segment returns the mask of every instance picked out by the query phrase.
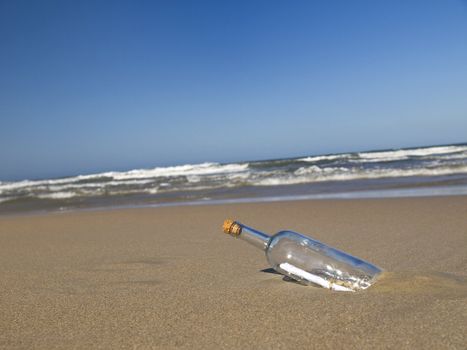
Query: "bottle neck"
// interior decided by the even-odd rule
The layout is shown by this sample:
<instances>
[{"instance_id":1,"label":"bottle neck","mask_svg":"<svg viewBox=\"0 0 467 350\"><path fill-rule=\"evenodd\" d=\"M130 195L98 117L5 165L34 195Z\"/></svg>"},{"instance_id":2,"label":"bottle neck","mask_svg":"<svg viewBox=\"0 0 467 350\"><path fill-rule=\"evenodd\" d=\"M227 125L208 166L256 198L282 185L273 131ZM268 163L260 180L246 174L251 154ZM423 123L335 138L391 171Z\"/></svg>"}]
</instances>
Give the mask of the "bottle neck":
<instances>
[{"instance_id":1,"label":"bottle neck","mask_svg":"<svg viewBox=\"0 0 467 350\"><path fill-rule=\"evenodd\" d=\"M264 251L267 247L269 243L271 237L266 234L249 227L237 222L241 229L240 233L236 237L243 240Z\"/></svg>"}]
</instances>

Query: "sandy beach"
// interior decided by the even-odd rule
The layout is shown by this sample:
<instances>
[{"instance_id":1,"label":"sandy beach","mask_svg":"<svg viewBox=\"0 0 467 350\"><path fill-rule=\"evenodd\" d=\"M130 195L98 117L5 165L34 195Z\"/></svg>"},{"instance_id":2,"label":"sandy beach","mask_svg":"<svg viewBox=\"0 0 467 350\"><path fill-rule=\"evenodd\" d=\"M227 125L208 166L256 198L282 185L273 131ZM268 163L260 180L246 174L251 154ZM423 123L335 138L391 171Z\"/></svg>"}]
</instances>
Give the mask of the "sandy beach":
<instances>
[{"instance_id":1,"label":"sandy beach","mask_svg":"<svg viewBox=\"0 0 467 350\"><path fill-rule=\"evenodd\" d=\"M335 200L189 206L60 213L37 215L0 217L0 348L11 349L97 348L160 349L170 348L211 349L227 348L328 349L352 348L357 349L466 349L467 339L467 196L428 198ZM272 273L262 252L247 244L222 233L221 226L224 218L232 218L269 233L290 229L303 233L376 264L387 271L380 281L368 290L357 293L340 293L284 281L281 275Z\"/></svg>"}]
</instances>

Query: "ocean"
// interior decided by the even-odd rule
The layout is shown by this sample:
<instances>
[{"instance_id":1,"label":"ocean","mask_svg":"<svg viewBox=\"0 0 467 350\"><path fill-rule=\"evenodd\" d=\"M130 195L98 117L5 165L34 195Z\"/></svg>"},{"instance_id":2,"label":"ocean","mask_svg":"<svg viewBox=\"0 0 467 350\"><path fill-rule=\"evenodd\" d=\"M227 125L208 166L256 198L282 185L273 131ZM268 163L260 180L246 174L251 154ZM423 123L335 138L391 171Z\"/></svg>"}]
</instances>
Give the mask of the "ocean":
<instances>
[{"instance_id":1,"label":"ocean","mask_svg":"<svg viewBox=\"0 0 467 350\"><path fill-rule=\"evenodd\" d=\"M217 163L211 162L125 171L121 172L114 171L52 179L9 181L0 181L0 214L30 211L59 211L100 208L146 206L157 206L260 201L304 199L387 197L450 195L467 194L467 144L455 144L438 146L305 156L293 158L229 163Z\"/></svg>"}]
</instances>

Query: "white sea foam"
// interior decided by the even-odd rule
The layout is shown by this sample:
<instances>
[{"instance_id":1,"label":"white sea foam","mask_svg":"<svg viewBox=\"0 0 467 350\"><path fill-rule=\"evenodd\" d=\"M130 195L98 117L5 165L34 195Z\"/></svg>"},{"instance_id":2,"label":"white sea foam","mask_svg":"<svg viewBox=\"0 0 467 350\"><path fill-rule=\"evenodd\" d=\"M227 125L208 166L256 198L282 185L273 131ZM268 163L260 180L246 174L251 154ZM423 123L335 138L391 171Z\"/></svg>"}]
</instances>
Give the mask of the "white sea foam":
<instances>
[{"instance_id":1,"label":"white sea foam","mask_svg":"<svg viewBox=\"0 0 467 350\"><path fill-rule=\"evenodd\" d=\"M461 159L467 157L467 154L461 152L467 152L467 146L461 145L463 146L440 146L424 148L410 149L391 150L375 152L362 152L354 154L350 153L316 156L311 156L298 159L298 161L311 162L343 160L355 163L376 162L388 162L392 161L405 160L411 157L422 157L437 156L453 154L443 159Z\"/></svg>"},{"instance_id":2,"label":"white sea foam","mask_svg":"<svg viewBox=\"0 0 467 350\"><path fill-rule=\"evenodd\" d=\"M193 183L197 183L201 181L201 177L197 175L191 175L187 176L187 178L188 182Z\"/></svg>"},{"instance_id":3,"label":"white sea foam","mask_svg":"<svg viewBox=\"0 0 467 350\"><path fill-rule=\"evenodd\" d=\"M340 167L327 167L321 168L317 166L313 165L315 166L306 167L302 167L298 169L293 173L296 175L313 175L317 174L321 175L325 174L344 173L348 172L349 170L348 168Z\"/></svg>"},{"instance_id":4,"label":"white sea foam","mask_svg":"<svg viewBox=\"0 0 467 350\"><path fill-rule=\"evenodd\" d=\"M160 167L149 169L132 170L127 172L114 172L102 173L102 176L108 176L117 180L141 178L171 177L178 176L203 175L238 172L246 170L248 167L248 163L240 164L226 164L222 165L218 163L201 163L203 164L191 165L187 165L168 167Z\"/></svg>"},{"instance_id":5,"label":"white sea foam","mask_svg":"<svg viewBox=\"0 0 467 350\"><path fill-rule=\"evenodd\" d=\"M89 182L83 183L78 183L81 181L95 180L108 178L112 181L103 181L102 184L111 185L123 185L142 184L152 182L148 179L163 177L188 176L198 176L216 174L241 172L248 168L248 164L235 164L203 163L201 164L176 166L170 167L158 167L151 169L137 169L124 172L108 172L86 175L80 175L73 177L57 179L37 180L26 180L14 182L4 182L0 183L0 193L7 191L16 190L41 186L53 186L60 185L77 188L82 187L97 187L101 186L101 182L93 183Z\"/></svg>"},{"instance_id":6,"label":"white sea foam","mask_svg":"<svg viewBox=\"0 0 467 350\"><path fill-rule=\"evenodd\" d=\"M252 173L248 172L242 172L244 173L240 173L228 174L226 176L227 180L231 180L235 181L239 180L241 181L246 180L252 176Z\"/></svg>"},{"instance_id":7,"label":"white sea foam","mask_svg":"<svg viewBox=\"0 0 467 350\"><path fill-rule=\"evenodd\" d=\"M136 186L145 185L153 182L153 180L128 180L124 181L112 181L92 183L69 183L61 185L50 185L47 187L39 186L41 187L35 187L36 189L39 188L47 189L53 191L62 191L72 189L79 189L83 190L91 188L97 189L105 187L113 187L125 185L126 186Z\"/></svg>"},{"instance_id":8,"label":"white sea foam","mask_svg":"<svg viewBox=\"0 0 467 350\"><path fill-rule=\"evenodd\" d=\"M332 160L349 158L351 155L352 154L344 154L331 155L317 156L311 156L303 158L298 159L299 161L310 162L316 162L324 160Z\"/></svg>"},{"instance_id":9,"label":"white sea foam","mask_svg":"<svg viewBox=\"0 0 467 350\"><path fill-rule=\"evenodd\" d=\"M369 170L338 168L329 168L323 172L323 169L317 171L316 166L312 169L302 168L298 169L293 176L285 174L281 177L267 178L260 179L251 184L261 186L286 185L308 183L328 181L340 181L366 179L388 178L399 177L422 176L436 176L458 174L467 173L467 166L461 166L457 167L444 167L429 169L424 168L412 169L377 169Z\"/></svg>"},{"instance_id":10,"label":"white sea foam","mask_svg":"<svg viewBox=\"0 0 467 350\"><path fill-rule=\"evenodd\" d=\"M13 196L13 198L7 197L1 198L0 196L0 203L5 202L11 200L15 199L14 198Z\"/></svg>"},{"instance_id":11,"label":"white sea foam","mask_svg":"<svg viewBox=\"0 0 467 350\"><path fill-rule=\"evenodd\" d=\"M25 188L35 187L42 186L47 186L63 184L69 184L80 181L86 179L93 175L88 175L84 176L80 175L75 177L57 179L37 180L25 180L14 182L3 182L0 186L0 193L3 191L17 190Z\"/></svg>"},{"instance_id":12,"label":"white sea foam","mask_svg":"<svg viewBox=\"0 0 467 350\"><path fill-rule=\"evenodd\" d=\"M407 159L410 157L423 157L435 155L439 155L462 152L467 151L467 146L442 146L440 147L435 147L414 149L396 150L376 152L366 152L358 153L358 156L362 159L368 162L376 162L387 161L402 160Z\"/></svg>"},{"instance_id":13,"label":"white sea foam","mask_svg":"<svg viewBox=\"0 0 467 350\"><path fill-rule=\"evenodd\" d=\"M65 199L75 197L77 194L73 192L52 192L54 193L41 194L36 197L38 197L42 199Z\"/></svg>"}]
</instances>

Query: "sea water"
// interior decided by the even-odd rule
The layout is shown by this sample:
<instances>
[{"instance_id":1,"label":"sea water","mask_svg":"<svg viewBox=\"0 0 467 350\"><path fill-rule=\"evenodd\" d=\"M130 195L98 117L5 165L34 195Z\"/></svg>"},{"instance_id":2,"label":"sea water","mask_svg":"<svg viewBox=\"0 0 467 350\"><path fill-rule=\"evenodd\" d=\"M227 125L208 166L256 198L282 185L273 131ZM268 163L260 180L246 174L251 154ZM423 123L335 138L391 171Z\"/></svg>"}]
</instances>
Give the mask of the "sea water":
<instances>
[{"instance_id":1,"label":"sea water","mask_svg":"<svg viewBox=\"0 0 467 350\"><path fill-rule=\"evenodd\" d=\"M319 155L307 155L293 158L229 163L218 163L210 162L124 171L112 171L59 178L12 181L0 181L0 213L15 211L42 209L59 210L100 207L193 204L225 202L320 198L345 198L467 194L467 144L452 145Z\"/></svg>"}]
</instances>

